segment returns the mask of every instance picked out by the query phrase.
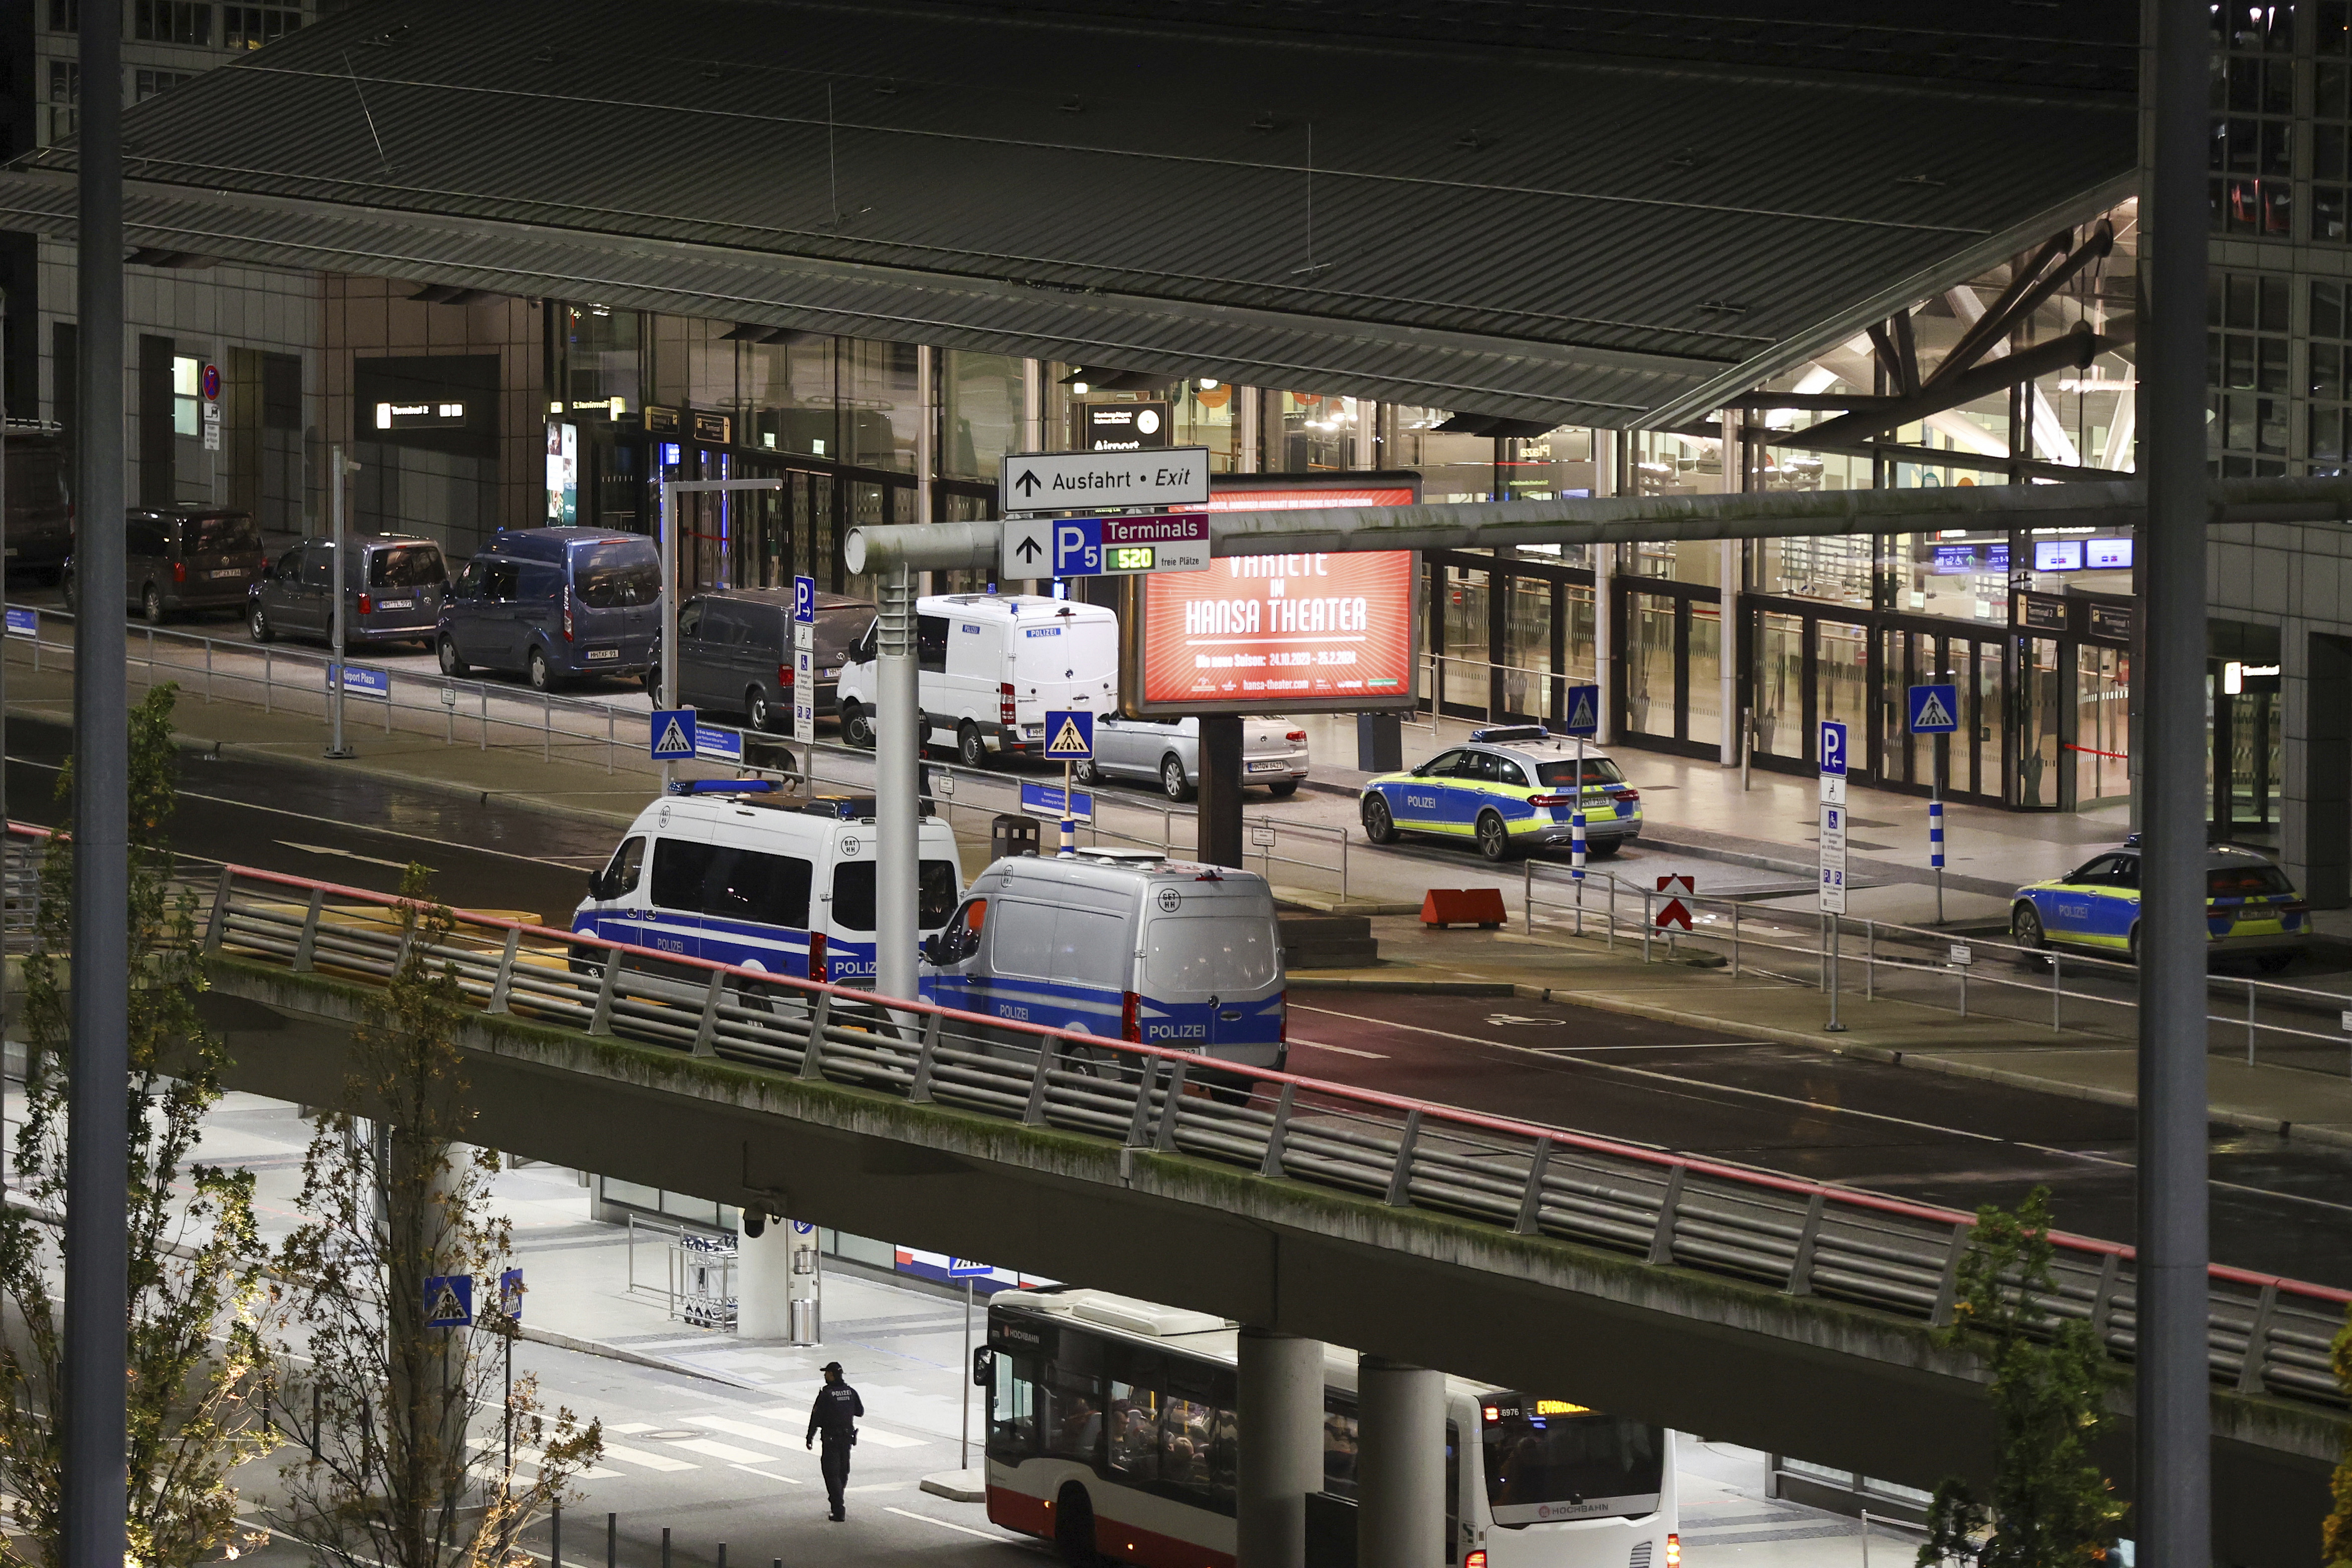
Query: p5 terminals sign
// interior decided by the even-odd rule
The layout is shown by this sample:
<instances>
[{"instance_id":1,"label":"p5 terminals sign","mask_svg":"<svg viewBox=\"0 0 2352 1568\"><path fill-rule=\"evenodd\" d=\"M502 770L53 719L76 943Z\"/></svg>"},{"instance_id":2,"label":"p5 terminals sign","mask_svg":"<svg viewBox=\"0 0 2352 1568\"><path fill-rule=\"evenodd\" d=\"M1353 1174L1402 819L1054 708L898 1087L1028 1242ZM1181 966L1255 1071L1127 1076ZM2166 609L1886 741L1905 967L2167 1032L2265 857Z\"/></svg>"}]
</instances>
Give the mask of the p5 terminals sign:
<instances>
[{"instance_id":1,"label":"p5 terminals sign","mask_svg":"<svg viewBox=\"0 0 2352 1568\"><path fill-rule=\"evenodd\" d=\"M1202 572L1155 572L1139 584L1128 628L1127 700L1137 712L1158 716L1314 711L1354 712L1412 707L1419 616L1416 558L1411 550L1218 558ZM1409 474L1217 476L1209 511L1412 504L1419 499L1419 476Z\"/></svg>"}]
</instances>

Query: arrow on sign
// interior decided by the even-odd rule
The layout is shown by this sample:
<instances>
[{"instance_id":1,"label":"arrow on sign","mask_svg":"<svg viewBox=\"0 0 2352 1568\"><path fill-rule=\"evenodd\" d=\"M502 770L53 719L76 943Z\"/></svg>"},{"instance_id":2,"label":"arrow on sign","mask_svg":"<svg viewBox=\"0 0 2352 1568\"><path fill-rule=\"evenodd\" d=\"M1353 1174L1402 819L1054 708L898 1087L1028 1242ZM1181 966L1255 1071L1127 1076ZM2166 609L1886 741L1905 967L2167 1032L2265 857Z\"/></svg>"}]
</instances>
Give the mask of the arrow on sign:
<instances>
[{"instance_id":1,"label":"arrow on sign","mask_svg":"<svg viewBox=\"0 0 2352 1568\"><path fill-rule=\"evenodd\" d=\"M1044 550L1038 539L1034 536L1023 538L1013 552L1025 563L1034 562ZM1024 475L1024 480L1034 484L1034 475Z\"/></svg>"},{"instance_id":2,"label":"arrow on sign","mask_svg":"<svg viewBox=\"0 0 2352 1568\"><path fill-rule=\"evenodd\" d=\"M1040 486L1041 483L1034 470L1024 470L1014 482L1014 487L1022 492L1024 496L1033 496Z\"/></svg>"},{"instance_id":3,"label":"arrow on sign","mask_svg":"<svg viewBox=\"0 0 2352 1568\"><path fill-rule=\"evenodd\" d=\"M1672 925L1678 925L1685 931L1692 930L1692 920L1688 910L1679 897L1671 897L1657 910L1654 923L1655 927L1662 930ZM1661 875L1656 880L1656 892L1673 891L1678 883L1682 893L1695 893L1695 879L1685 875Z\"/></svg>"}]
</instances>

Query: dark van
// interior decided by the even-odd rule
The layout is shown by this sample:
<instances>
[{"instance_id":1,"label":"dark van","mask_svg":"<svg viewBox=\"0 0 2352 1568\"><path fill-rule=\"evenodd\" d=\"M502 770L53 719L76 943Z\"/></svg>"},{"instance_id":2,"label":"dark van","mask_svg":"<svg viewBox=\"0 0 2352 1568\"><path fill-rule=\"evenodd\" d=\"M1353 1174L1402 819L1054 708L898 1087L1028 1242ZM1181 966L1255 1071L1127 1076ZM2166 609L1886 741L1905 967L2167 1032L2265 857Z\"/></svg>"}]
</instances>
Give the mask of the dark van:
<instances>
[{"instance_id":1,"label":"dark van","mask_svg":"<svg viewBox=\"0 0 2352 1568\"><path fill-rule=\"evenodd\" d=\"M5 426L6 561L12 570L22 569L26 576L53 581L73 552L72 520L61 426L45 422L9 419Z\"/></svg>"},{"instance_id":2,"label":"dark van","mask_svg":"<svg viewBox=\"0 0 2352 1568\"><path fill-rule=\"evenodd\" d=\"M417 536L386 534L352 539L352 565L345 576L347 647L410 641L432 649L449 576L440 545ZM334 540L316 538L289 549L266 569L264 578L253 590L247 610L248 628L255 642L268 642L279 635L320 639L331 638L333 605L329 587L333 576Z\"/></svg>"},{"instance_id":3,"label":"dark van","mask_svg":"<svg viewBox=\"0 0 2352 1568\"><path fill-rule=\"evenodd\" d=\"M650 668L658 631L661 575L657 546L645 536L584 527L502 530L466 564L443 603L436 641L443 673L460 676L475 666L526 675L533 688L545 691L576 677L642 675Z\"/></svg>"},{"instance_id":4,"label":"dark van","mask_svg":"<svg viewBox=\"0 0 2352 1568\"><path fill-rule=\"evenodd\" d=\"M683 705L741 715L753 728L778 732L790 727L793 663L793 594L790 590L722 590L691 599L680 611L677 695ZM815 599L812 659L817 713L830 712L835 708L840 668L849 647L862 638L877 613L873 601L822 592ZM658 667L647 678L657 692Z\"/></svg>"},{"instance_id":5,"label":"dark van","mask_svg":"<svg viewBox=\"0 0 2352 1568\"><path fill-rule=\"evenodd\" d=\"M250 513L194 508L139 509L126 513L124 598L128 605L139 609L149 624L160 624L174 616L207 611L245 609L250 587L258 580L268 561L260 532ZM79 599L71 559L66 565L66 595L70 604Z\"/></svg>"}]
</instances>

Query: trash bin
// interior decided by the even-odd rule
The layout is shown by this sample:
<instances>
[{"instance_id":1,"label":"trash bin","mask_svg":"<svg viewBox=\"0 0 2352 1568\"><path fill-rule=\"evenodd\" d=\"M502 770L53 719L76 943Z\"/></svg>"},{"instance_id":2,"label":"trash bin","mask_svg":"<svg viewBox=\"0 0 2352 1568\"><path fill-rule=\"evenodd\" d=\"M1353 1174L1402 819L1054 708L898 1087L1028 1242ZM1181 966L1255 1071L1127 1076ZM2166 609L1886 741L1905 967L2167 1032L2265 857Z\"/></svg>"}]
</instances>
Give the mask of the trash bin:
<instances>
[{"instance_id":1,"label":"trash bin","mask_svg":"<svg viewBox=\"0 0 2352 1568\"><path fill-rule=\"evenodd\" d=\"M992 861L1024 855L1039 854L1042 825L1036 819L1018 814L1002 813L992 818L991 829Z\"/></svg>"}]
</instances>

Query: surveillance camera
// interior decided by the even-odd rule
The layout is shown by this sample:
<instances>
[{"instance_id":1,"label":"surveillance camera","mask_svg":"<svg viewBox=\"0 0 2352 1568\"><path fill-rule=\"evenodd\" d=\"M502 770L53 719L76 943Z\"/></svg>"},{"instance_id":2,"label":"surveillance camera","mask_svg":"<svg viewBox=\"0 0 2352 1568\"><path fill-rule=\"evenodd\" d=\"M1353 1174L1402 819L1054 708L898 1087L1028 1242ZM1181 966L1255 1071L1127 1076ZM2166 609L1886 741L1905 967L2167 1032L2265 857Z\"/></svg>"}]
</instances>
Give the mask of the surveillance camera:
<instances>
[{"instance_id":1,"label":"surveillance camera","mask_svg":"<svg viewBox=\"0 0 2352 1568\"><path fill-rule=\"evenodd\" d=\"M742 1211L741 1223L742 1233L747 1237L756 1239L763 1233L768 1217L760 1208L748 1207Z\"/></svg>"}]
</instances>

